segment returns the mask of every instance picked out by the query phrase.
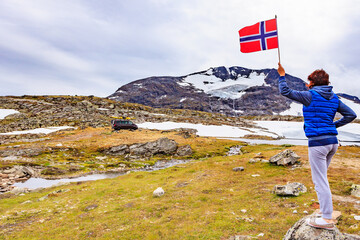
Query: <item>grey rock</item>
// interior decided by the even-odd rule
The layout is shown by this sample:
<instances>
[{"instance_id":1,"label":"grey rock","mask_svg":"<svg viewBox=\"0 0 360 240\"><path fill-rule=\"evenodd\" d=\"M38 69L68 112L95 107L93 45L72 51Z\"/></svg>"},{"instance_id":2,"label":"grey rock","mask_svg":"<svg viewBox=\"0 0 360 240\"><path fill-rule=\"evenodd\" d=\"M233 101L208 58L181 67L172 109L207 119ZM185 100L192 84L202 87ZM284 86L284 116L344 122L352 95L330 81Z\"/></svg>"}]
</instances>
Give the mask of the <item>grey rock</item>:
<instances>
[{"instance_id":1,"label":"grey rock","mask_svg":"<svg viewBox=\"0 0 360 240\"><path fill-rule=\"evenodd\" d=\"M97 208L99 206L97 204L94 204L90 205L84 208L84 211L90 211Z\"/></svg>"},{"instance_id":2,"label":"grey rock","mask_svg":"<svg viewBox=\"0 0 360 240\"><path fill-rule=\"evenodd\" d=\"M43 201L47 199L48 199L48 195L46 195L38 199L38 201Z\"/></svg>"},{"instance_id":3,"label":"grey rock","mask_svg":"<svg viewBox=\"0 0 360 240\"><path fill-rule=\"evenodd\" d=\"M344 239L347 240L360 240L360 236L358 235L349 234L343 233Z\"/></svg>"},{"instance_id":4,"label":"grey rock","mask_svg":"<svg viewBox=\"0 0 360 240\"><path fill-rule=\"evenodd\" d=\"M355 196L356 197L360 197L360 185L353 184L351 187L351 195Z\"/></svg>"},{"instance_id":5,"label":"grey rock","mask_svg":"<svg viewBox=\"0 0 360 240\"><path fill-rule=\"evenodd\" d=\"M241 148L244 146L238 145L230 147L229 152L228 150L227 156L240 155L242 155L243 154L241 150Z\"/></svg>"},{"instance_id":6,"label":"grey rock","mask_svg":"<svg viewBox=\"0 0 360 240\"><path fill-rule=\"evenodd\" d=\"M189 156L193 154L193 151L190 145L186 144L188 145L181 146L177 149L176 154L178 156Z\"/></svg>"},{"instance_id":7,"label":"grey rock","mask_svg":"<svg viewBox=\"0 0 360 240\"><path fill-rule=\"evenodd\" d=\"M293 182L295 183L288 183L285 185L275 185L274 188L274 193L280 196L299 196L300 193L304 193L307 192L307 188L301 183Z\"/></svg>"},{"instance_id":8,"label":"grey rock","mask_svg":"<svg viewBox=\"0 0 360 240\"><path fill-rule=\"evenodd\" d=\"M153 192L153 196L156 197L160 197L165 194L165 191L160 187L158 188Z\"/></svg>"},{"instance_id":9,"label":"grey rock","mask_svg":"<svg viewBox=\"0 0 360 240\"><path fill-rule=\"evenodd\" d=\"M261 161L261 159L257 158L251 158L249 161L249 163L256 163Z\"/></svg>"},{"instance_id":10,"label":"grey rock","mask_svg":"<svg viewBox=\"0 0 360 240\"><path fill-rule=\"evenodd\" d=\"M151 156L157 154L173 154L176 152L177 148L177 143L173 140L166 138L161 138L157 140L156 141L144 143L134 144L129 147L131 156L132 155L143 156Z\"/></svg>"},{"instance_id":11,"label":"grey rock","mask_svg":"<svg viewBox=\"0 0 360 240\"><path fill-rule=\"evenodd\" d=\"M284 240L350 240L354 239L355 240L359 237L355 235L351 236L353 235L342 234L337 228L337 227L332 231L324 229L320 229L309 226L306 222L306 219L310 218L311 215L308 215L297 222L289 229L283 239Z\"/></svg>"},{"instance_id":12,"label":"grey rock","mask_svg":"<svg viewBox=\"0 0 360 240\"><path fill-rule=\"evenodd\" d=\"M269 163L275 163L278 165L288 165L288 164L292 165L296 163L300 158L295 152L290 149L286 149L286 150L282 152L271 157L269 161L271 162Z\"/></svg>"},{"instance_id":13,"label":"grey rock","mask_svg":"<svg viewBox=\"0 0 360 240\"><path fill-rule=\"evenodd\" d=\"M244 171L244 167L237 167L233 168L233 171L237 171L235 172L240 171Z\"/></svg>"},{"instance_id":14,"label":"grey rock","mask_svg":"<svg viewBox=\"0 0 360 240\"><path fill-rule=\"evenodd\" d=\"M128 145L123 144L123 145L116 146L112 147L109 149L105 150L105 154L114 155L124 155L130 153L130 149L129 149Z\"/></svg>"},{"instance_id":15,"label":"grey rock","mask_svg":"<svg viewBox=\"0 0 360 240\"><path fill-rule=\"evenodd\" d=\"M176 128L178 129L173 129L179 132L178 135L180 135L184 137L185 139L189 138L193 136L196 136L197 131L196 129L186 128Z\"/></svg>"}]
</instances>

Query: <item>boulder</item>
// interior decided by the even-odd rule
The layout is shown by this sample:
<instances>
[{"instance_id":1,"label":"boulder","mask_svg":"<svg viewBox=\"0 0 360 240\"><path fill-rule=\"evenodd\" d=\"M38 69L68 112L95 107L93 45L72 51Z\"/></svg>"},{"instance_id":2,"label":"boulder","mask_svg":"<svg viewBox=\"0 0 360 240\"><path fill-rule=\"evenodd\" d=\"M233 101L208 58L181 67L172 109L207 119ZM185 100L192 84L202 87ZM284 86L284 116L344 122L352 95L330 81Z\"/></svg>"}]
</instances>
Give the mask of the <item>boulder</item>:
<instances>
[{"instance_id":1,"label":"boulder","mask_svg":"<svg viewBox=\"0 0 360 240\"><path fill-rule=\"evenodd\" d=\"M181 146L177 149L176 154L178 156L189 156L193 154L193 151L190 145L186 144L188 145Z\"/></svg>"},{"instance_id":2,"label":"boulder","mask_svg":"<svg viewBox=\"0 0 360 240\"><path fill-rule=\"evenodd\" d=\"M243 154L241 150L241 148L244 146L238 145L230 147L229 152L228 150L227 156L240 155L242 155Z\"/></svg>"},{"instance_id":3,"label":"boulder","mask_svg":"<svg viewBox=\"0 0 360 240\"><path fill-rule=\"evenodd\" d=\"M310 226L306 224L306 219L310 218L313 215L308 215L297 222L289 229L283 239L284 240L324 240L322 239L331 240L354 240L359 239L359 236L354 235L342 234L335 226L335 230L318 229Z\"/></svg>"},{"instance_id":4,"label":"boulder","mask_svg":"<svg viewBox=\"0 0 360 240\"><path fill-rule=\"evenodd\" d=\"M292 165L296 163L300 158L295 152L290 149L286 149L286 150L282 152L271 157L269 161L271 162L269 163L275 163L278 165Z\"/></svg>"},{"instance_id":5,"label":"boulder","mask_svg":"<svg viewBox=\"0 0 360 240\"><path fill-rule=\"evenodd\" d=\"M129 149L128 145L123 144L123 145L116 146L112 147L109 149L105 150L105 154L114 155L124 155L130 153L130 149Z\"/></svg>"},{"instance_id":6,"label":"boulder","mask_svg":"<svg viewBox=\"0 0 360 240\"><path fill-rule=\"evenodd\" d=\"M307 192L307 189L304 184L296 182L292 182L294 183L288 183L285 185L275 185L274 188L274 193L280 196L299 196L300 193L304 193Z\"/></svg>"},{"instance_id":7,"label":"boulder","mask_svg":"<svg viewBox=\"0 0 360 240\"><path fill-rule=\"evenodd\" d=\"M20 166L16 165L13 167L2 171L3 174L1 175L5 175L5 173L8 177L12 177L15 179L25 178L36 177L39 175L38 170L35 170L34 168L27 166Z\"/></svg>"},{"instance_id":8,"label":"boulder","mask_svg":"<svg viewBox=\"0 0 360 240\"><path fill-rule=\"evenodd\" d=\"M351 187L351 195L355 196L356 197L360 197L360 185L353 184Z\"/></svg>"},{"instance_id":9,"label":"boulder","mask_svg":"<svg viewBox=\"0 0 360 240\"><path fill-rule=\"evenodd\" d=\"M249 163L256 163L262 161L262 159L260 158L251 158L249 161Z\"/></svg>"},{"instance_id":10,"label":"boulder","mask_svg":"<svg viewBox=\"0 0 360 240\"><path fill-rule=\"evenodd\" d=\"M160 187L159 187L153 192L153 196L156 197L160 197L165 194L165 191Z\"/></svg>"},{"instance_id":11,"label":"boulder","mask_svg":"<svg viewBox=\"0 0 360 240\"><path fill-rule=\"evenodd\" d=\"M237 167L233 168L233 171L237 171L235 172L240 171L244 171L244 167Z\"/></svg>"},{"instance_id":12,"label":"boulder","mask_svg":"<svg viewBox=\"0 0 360 240\"><path fill-rule=\"evenodd\" d=\"M360 236L358 235L349 234L343 233L344 239L347 240L360 240Z\"/></svg>"},{"instance_id":13,"label":"boulder","mask_svg":"<svg viewBox=\"0 0 360 240\"><path fill-rule=\"evenodd\" d=\"M144 143L134 144L129 147L131 155L144 156L149 156L157 154L173 154L176 152L177 148L177 143L173 140L166 138L161 138L157 140L156 141Z\"/></svg>"}]
</instances>

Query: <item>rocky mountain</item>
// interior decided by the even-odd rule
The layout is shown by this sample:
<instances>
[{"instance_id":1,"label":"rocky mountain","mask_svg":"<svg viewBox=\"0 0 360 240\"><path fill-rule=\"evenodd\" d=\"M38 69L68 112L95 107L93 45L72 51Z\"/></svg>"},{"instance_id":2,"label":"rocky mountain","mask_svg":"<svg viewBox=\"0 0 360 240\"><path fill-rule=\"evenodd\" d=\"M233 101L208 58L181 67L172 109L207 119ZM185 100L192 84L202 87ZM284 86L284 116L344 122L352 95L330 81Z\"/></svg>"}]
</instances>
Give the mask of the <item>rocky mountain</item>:
<instances>
[{"instance_id":1,"label":"rocky mountain","mask_svg":"<svg viewBox=\"0 0 360 240\"><path fill-rule=\"evenodd\" d=\"M110 127L110 120L114 117L127 117L132 119L136 124L144 122L164 122L168 121L177 122L215 124L222 124L240 126L248 126L253 124L243 119L228 117L221 114L179 109L178 110L154 108L138 104L120 102L108 99L91 96L24 96L20 97L10 96L0 96L0 144L5 136L1 136L2 133L48 127L61 126L68 126L84 128L89 127ZM1 112L6 110L5 118L1 117Z\"/></svg>"},{"instance_id":2,"label":"rocky mountain","mask_svg":"<svg viewBox=\"0 0 360 240\"><path fill-rule=\"evenodd\" d=\"M222 66L178 77L164 76L166 77L150 77L132 82L121 87L114 93L107 98L125 102L138 103L157 108L190 109L211 112L221 113L232 116L247 115L269 115L278 114L290 108L291 101L280 95L277 87L278 74L276 69L268 69L254 70L241 67L233 67L227 68ZM291 88L298 90L306 90L305 81L287 74L288 83Z\"/></svg>"},{"instance_id":3,"label":"rocky mountain","mask_svg":"<svg viewBox=\"0 0 360 240\"><path fill-rule=\"evenodd\" d=\"M222 66L178 77L165 76L161 77L151 77L134 81L127 84L121 87L114 93L107 98L114 100L123 102L138 103L157 108L188 109L219 113L225 114L229 116L250 116L273 115L292 115L297 116L301 115L302 110L302 106L280 95L278 91L278 74L276 69L266 69L254 70L235 66L229 68ZM340 98L355 111L360 110L360 100L358 97L349 95L344 93L339 93ZM292 89L299 90L307 90L304 81L299 78L287 74L287 83Z\"/></svg>"}]
</instances>

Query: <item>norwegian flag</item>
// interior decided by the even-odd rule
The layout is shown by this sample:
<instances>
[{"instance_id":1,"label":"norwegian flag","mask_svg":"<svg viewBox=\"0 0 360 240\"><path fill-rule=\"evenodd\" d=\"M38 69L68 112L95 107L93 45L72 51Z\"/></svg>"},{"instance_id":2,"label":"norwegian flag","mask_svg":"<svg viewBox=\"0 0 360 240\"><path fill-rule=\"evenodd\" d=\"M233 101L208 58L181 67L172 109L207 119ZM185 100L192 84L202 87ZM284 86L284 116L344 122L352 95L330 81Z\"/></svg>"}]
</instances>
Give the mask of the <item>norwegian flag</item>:
<instances>
[{"instance_id":1,"label":"norwegian flag","mask_svg":"<svg viewBox=\"0 0 360 240\"><path fill-rule=\"evenodd\" d=\"M271 20L263 21L259 22L251 26L245 27L239 30L240 40L240 51L244 53L254 52L259 51L271 49L278 48L278 38L277 25L276 18Z\"/></svg>"}]
</instances>

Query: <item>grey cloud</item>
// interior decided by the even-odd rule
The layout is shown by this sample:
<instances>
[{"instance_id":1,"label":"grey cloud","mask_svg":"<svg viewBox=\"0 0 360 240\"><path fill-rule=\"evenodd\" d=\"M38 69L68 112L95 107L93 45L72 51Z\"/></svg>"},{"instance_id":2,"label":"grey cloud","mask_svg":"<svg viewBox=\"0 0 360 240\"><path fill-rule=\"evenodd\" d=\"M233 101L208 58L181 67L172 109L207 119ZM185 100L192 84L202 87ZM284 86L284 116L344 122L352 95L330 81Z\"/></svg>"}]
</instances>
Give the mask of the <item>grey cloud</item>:
<instances>
[{"instance_id":1,"label":"grey cloud","mask_svg":"<svg viewBox=\"0 0 360 240\"><path fill-rule=\"evenodd\" d=\"M316 68L327 67L332 74L335 85L343 91L360 96L360 88L338 83L354 78L359 71L358 61L360 54L356 36L360 36L358 27L350 28L360 24L360 4L355 0L341 1L341 9L336 1L327 1L323 15L318 17L318 10L323 4L308 0L292 3L277 0L273 1L255 0L251 2L235 0L222 1L210 0L189 0L179 1L157 0L102 0L53 1L37 0L32 1L4 0L0 2L0 84L5 87L1 88L0 95L13 94L17 95L45 93L58 94L69 94L106 96L116 90L119 86L140 78L159 75L181 75L221 65L230 66L236 65L252 68L271 68L277 66L277 50L250 54L240 54L237 31L240 27L273 17L275 13L279 13L280 43L283 63L290 74L304 78ZM24 83L19 87L22 80L32 84Z\"/></svg>"}]
</instances>

